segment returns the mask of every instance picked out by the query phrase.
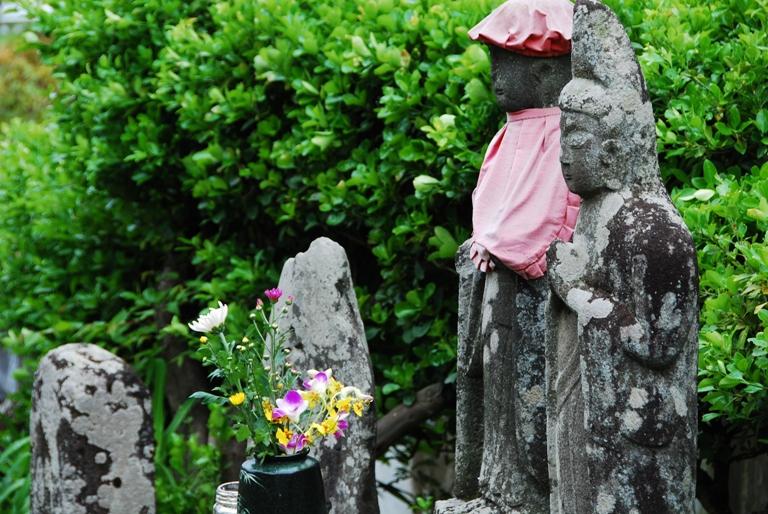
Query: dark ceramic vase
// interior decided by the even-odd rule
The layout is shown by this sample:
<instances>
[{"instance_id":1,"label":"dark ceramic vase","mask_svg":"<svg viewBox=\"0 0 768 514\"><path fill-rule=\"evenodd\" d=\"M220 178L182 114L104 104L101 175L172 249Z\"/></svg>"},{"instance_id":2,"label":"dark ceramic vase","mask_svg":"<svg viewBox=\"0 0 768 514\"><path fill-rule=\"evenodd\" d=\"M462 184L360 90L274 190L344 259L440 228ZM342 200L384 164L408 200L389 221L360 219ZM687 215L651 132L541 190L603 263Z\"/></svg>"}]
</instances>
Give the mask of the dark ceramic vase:
<instances>
[{"instance_id":1,"label":"dark ceramic vase","mask_svg":"<svg viewBox=\"0 0 768 514\"><path fill-rule=\"evenodd\" d=\"M328 514L328 510L319 462L304 452L297 455L266 457L264 461L249 459L242 464L239 483L238 514Z\"/></svg>"}]
</instances>

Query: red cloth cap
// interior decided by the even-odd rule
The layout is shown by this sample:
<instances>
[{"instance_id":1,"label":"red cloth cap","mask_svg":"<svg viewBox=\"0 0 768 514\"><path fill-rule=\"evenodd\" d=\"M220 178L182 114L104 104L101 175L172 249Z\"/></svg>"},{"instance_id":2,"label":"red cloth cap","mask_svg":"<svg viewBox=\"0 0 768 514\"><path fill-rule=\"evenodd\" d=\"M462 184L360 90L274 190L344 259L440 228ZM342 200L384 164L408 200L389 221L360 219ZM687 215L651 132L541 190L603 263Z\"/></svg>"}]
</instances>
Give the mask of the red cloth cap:
<instances>
[{"instance_id":1,"label":"red cloth cap","mask_svg":"<svg viewBox=\"0 0 768 514\"><path fill-rule=\"evenodd\" d=\"M573 24L573 4L567 0L507 0L469 31L470 38L500 47L520 54L537 57L552 57L570 53Z\"/></svg>"}]
</instances>

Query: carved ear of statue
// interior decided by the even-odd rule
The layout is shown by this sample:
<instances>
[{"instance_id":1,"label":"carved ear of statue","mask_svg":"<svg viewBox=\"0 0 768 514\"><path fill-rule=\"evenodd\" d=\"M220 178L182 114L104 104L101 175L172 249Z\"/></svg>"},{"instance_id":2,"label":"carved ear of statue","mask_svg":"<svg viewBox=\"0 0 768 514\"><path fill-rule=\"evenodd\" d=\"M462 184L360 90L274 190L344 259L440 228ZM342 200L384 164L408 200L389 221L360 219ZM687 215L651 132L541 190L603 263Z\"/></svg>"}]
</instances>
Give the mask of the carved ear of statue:
<instances>
[{"instance_id":1,"label":"carved ear of statue","mask_svg":"<svg viewBox=\"0 0 768 514\"><path fill-rule=\"evenodd\" d=\"M538 84L535 90L541 106L557 105L558 98L562 89L571 78L571 72L570 55L563 55L561 56L532 59L531 76L533 80L532 84Z\"/></svg>"},{"instance_id":2,"label":"carved ear of statue","mask_svg":"<svg viewBox=\"0 0 768 514\"><path fill-rule=\"evenodd\" d=\"M531 75L533 79L533 83L538 85L535 91L535 94L538 99L538 105L545 106L551 103L553 95L549 83L552 79L553 66L551 64L548 59L540 58L532 60Z\"/></svg>"},{"instance_id":3,"label":"carved ear of statue","mask_svg":"<svg viewBox=\"0 0 768 514\"><path fill-rule=\"evenodd\" d=\"M616 139L607 139L602 142L601 147L601 152L602 158L610 159L611 161L617 157L619 152L619 147L618 143Z\"/></svg>"},{"instance_id":4,"label":"carved ear of statue","mask_svg":"<svg viewBox=\"0 0 768 514\"><path fill-rule=\"evenodd\" d=\"M549 60L545 59L537 59L534 63L534 65L532 73L533 77L540 81L544 79L553 72L553 66Z\"/></svg>"},{"instance_id":5,"label":"carved ear of statue","mask_svg":"<svg viewBox=\"0 0 768 514\"><path fill-rule=\"evenodd\" d=\"M605 170L611 170L607 175L605 183L606 187L611 190L617 190L621 188L622 184L612 171L616 168L616 163L619 158L620 160L620 147L618 141L615 139L607 139L601 143L600 162Z\"/></svg>"}]
</instances>

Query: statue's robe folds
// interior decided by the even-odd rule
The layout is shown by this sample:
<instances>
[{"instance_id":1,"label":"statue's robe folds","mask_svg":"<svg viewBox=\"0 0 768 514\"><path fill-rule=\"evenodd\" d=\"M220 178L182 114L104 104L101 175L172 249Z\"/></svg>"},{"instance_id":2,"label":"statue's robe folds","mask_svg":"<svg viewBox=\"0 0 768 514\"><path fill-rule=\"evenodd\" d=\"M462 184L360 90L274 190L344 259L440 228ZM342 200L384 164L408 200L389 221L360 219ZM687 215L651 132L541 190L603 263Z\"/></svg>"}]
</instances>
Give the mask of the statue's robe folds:
<instances>
[{"instance_id":1,"label":"statue's robe folds","mask_svg":"<svg viewBox=\"0 0 768 514\"><path fill-rule=\"evenodd\" d=\"M469 258L469 240L461 246L457 256L457 268L460 277L458 383L457 398L456 493L460 498L477 500L451 512L467 513L506 514L515 512L540 514L547 511L548 498L546 452L546 418L544 356L544 334L547 302L550 292L545 279L525 280L503 266L488 274L477 272Z\"/></svg>"},{"instance_id":2,"label":"statue's robe folds","mask_svg":"<svg viewBox=\"0 0 768 514\"><path fill-rule=\"evenodd\" d=\"M631 194L627 189L584 201L572 244L554 244L548 255L549 265L563 281L551 283L554 291L548 314L547 349L547 395L548 449L552 487L550 512L572 514L693 512L695 469L696 413L697 305L697 273L695 249L690 234L664 192Z\"/></svg>"}]
</instances>

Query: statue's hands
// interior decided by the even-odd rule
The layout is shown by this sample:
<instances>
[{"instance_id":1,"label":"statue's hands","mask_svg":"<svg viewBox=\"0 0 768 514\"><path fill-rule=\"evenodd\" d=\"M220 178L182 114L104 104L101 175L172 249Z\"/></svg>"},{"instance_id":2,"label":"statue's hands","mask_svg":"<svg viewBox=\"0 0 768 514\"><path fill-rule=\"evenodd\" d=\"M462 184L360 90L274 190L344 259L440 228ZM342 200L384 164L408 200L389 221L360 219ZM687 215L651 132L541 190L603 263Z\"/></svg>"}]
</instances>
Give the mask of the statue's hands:
<instances>
[{"instance_id":1,"label":"statue's hands","mask_svg":"<svg viewBox=\"0 0 768 514\"><path fill-rule=\"evenodd\" d=\"M587 259L585 254L574 244L559 240L555 240L550 246L547 255L547 263L548 267L547 274L550 285L552 289L563 301L567 303L568 292L581 284L587 268Z\"/></svg>"},{"instance_id":2,"label":"statue's hands","mask_svg":"<svg viewBox=\"0 0 768 514\"><path fill-rule=\"evenodd\" d=\"M470 258L478 270L482 272L489 272L495 270L495 264L491 258L490 252L482 245L473 241L470 248Z\"/></svg>"}]
</instances>

